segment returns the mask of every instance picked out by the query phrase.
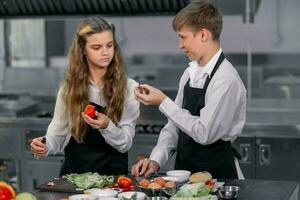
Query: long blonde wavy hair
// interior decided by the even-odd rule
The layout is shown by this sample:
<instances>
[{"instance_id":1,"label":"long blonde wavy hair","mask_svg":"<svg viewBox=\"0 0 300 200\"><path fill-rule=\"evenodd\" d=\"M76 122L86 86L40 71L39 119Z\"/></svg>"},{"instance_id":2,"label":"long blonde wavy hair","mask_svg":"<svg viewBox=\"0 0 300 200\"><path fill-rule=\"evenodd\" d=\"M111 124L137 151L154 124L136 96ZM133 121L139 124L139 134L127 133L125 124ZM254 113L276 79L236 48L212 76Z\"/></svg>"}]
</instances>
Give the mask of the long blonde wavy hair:
<instances>
[{"instance_id":1,"label":"long blonde wavy hair","mask_svg":"<svg viewBox=\"0 0 300 200\"><path fill-rule=\"evenodd\" d=\"M86 57L84 53L86 42L88 37L96 33L100 33L104 31L110 31L113 33L114 51L114 56L104 76L104 83L103 94L107 105L104 112L110 119L110 120L116 124L120 121L122 115L125 98L127 91L127 76L126 76L124 63L121 54L119 46L115 38L115 29L113 24L111 24L99 17L88 19L82 21L74 38L68 54L69 61L69 65L65 73L62 96L71 120L71 133L77 142L83 142L87 129L87 125L82 118L81 113L89 102L89 69Z\"/></svg>"}]
</instances>

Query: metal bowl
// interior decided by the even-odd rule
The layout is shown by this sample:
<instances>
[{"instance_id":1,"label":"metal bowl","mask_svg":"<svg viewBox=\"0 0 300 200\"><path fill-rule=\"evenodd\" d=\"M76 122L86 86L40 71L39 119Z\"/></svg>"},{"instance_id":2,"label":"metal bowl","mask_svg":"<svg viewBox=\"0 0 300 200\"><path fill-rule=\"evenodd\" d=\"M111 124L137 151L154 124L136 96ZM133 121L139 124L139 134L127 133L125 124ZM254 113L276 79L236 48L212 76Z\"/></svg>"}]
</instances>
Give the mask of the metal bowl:
<instances>
[{"instance_id":1,"label":"metal bowl","mask_svg":"<svg viewBox=\"0 0 300 200\"><path fill-rule=\"evenodd\" d=\"M176 186L172 188L168 188L156 189L145 187L137 186L137 187L140 191L145 193L148 197L155 197L160 196L169 197L175 194L177 191L178 190Z\"/></svg>"},{"instance_id":2,"label":"metal bowl","mask_svg":"<svg viewBox=\"0 0 300 200\"><path fill-rule=\"evenodd\" d=\"M220 198L225 199L236 199L238 194L239 188L238 186L220 186L222 187L218 187L217 190L220 197Z\"/></svg>"},{"instance_id":3,"label":"metal bowl","mask_svg":"<svg viewBox=\"0 0 300 200\"><path fill-rule=\"evenodd\" d=\"M147 200L168 200L168 198L163 196L157 196L153 197L148 197Z\"/></svg>"},{"instance_id":4,"label":"metal bowl","mask_svg":"<svg viewBox=\"0 0 300 200\"><path fill-rule=\"evenodd\" d=\"M148 197L158 196L162 196L163 194L163 193L162 189L156 189L145 187L137 186L137 187L140 191L145 193Z\"/></svg>"}]
</instances>

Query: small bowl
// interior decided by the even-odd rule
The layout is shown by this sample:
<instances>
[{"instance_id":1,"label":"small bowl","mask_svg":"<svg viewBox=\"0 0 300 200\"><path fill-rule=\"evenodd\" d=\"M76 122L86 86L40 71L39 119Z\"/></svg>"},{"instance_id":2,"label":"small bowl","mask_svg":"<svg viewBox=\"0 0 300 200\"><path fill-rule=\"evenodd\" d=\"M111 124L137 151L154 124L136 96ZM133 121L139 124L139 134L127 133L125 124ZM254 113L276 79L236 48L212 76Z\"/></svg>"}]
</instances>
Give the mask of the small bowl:
<instances>
[{"instance_id":1,"label":"small bowl","mask_svg":"<svg viewBox=\"0 0 300 200\"><path fill-rule=\"evenodd\" d=\"M146 194L142 192L128 191L130 192L123 192L118 194L118 198L126 200L129 199L131 199L134 194L136 193L137 197L136 195L136 200L144 200L146 198Z\"/></svg>"},{"instance_id":2,"label":"small bowl","mask_svg":"<svg viewBox=\"0 0 300 200\"><path fill-rule=\"evenodd\" d=\"M146 200L168 200L168 198L167 197L159 196L156 196L152 197L148 197L148 199Z\"/></svg>"},{"instance_id":3,"label":"small bowl","mask_svg":"<svg viewBox=\"0 0 300 200\"><path fill-rule=\"evenodd\" d=\"M170 181L179 182L180 178L173 176L164 176L166 177L161 177L166 181Z\"/></svg>"},{"instance_id":4,"label":"small bowl","mask_svg":"<svg viewBox=\"0 0 300 200\"><path fill-rule=\"evenodd\" d=\"M238 194L239 188L238 186L220 186L222 187L218 187L217 190L220 197L220 198L225 199L236 199Z\"/></svg>"},{"instance_id":5,"label":"small bowl","mask_svg":"<svg viewBox=\"0 0 300 200\"><path fill-rule=\"evenodd\" d=\"M191 174L191 172L186 170L170 170L172 171L168 171L167 174L166 172L167 176L171 177L175 177L176 178L176 182L182 183L183 182L187 182L189 178L189 177Z\"/></svg>"},{"instance_id":6,"label":"small bowl","mask_svg":"<svg viewBox=\"0 0 300 200\"><path fill-rule=\"evenodd\" d=\"M84 193L89 194L90 194L91 197L98 199L106 198L111 197L116 197L118 193L117 191L110 189L106 188L108 189L91 188L93 189L85 190Z\"/></svg>"},{"instance_id":7,"label":"small bowl","mask_svg":"<svg viewBox=\"0 0 300 200\"><path fill-rule=\"evenodd\" d=\"M75 195L72 195L67 198L70 200L92 200L96 199L92 197L88 194L79 194Z\"/></svg>"}]
</instances>

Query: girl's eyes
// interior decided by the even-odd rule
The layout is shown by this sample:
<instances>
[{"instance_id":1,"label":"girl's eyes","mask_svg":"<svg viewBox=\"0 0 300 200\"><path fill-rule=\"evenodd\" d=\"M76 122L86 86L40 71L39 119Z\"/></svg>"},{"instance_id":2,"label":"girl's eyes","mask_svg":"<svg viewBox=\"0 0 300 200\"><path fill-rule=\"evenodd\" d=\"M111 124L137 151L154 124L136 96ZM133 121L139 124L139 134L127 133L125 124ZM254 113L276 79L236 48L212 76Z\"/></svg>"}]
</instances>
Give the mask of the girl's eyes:
<instances>
[{"instance_id":1,"label":"girl's eyes","mask_svg":"<svg viewBox=\"0 0 300 200\"><path fill-rule=\"evenodd\" d=\"M103 46L98 45L94 46L92 46L92 49L94 50L98 50ZM109 43L111 44L107 44L108 49L109 48L113 47L113 43Z\"/></svg>"}]
</instances>

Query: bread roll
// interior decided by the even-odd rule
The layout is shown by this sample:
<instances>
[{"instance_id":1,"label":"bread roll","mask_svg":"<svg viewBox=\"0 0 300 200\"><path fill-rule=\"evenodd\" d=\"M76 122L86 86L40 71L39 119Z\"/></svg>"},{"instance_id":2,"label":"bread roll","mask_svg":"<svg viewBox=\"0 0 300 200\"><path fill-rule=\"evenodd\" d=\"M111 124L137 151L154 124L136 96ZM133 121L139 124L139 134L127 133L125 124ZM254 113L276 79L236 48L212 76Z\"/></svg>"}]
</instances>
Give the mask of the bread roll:
<instances>
[{"instance_id":1,"label":"bread roll","mask_svg":"<svg viewBox=\"0 0 300 200\"><path fill-rule=\"evenodd\" d=\"M198 172L193 174L189 177L189 181L192 183L195 183L204 182L204 183L209 180L212 179L212 175L208 172L204 171L205 172Z\"/></svg>"},{"instance_id":2,"label":"bread roll","mask_svg":"<svg viewBox=\"0 0 300 200\"><path fill-rule=\"evenodd\" d=\"M148 188L157 189L161 189L162 187L162 186L155 182L153 182L149 184L148 187Z\"/></svg>"}]
</instances>

